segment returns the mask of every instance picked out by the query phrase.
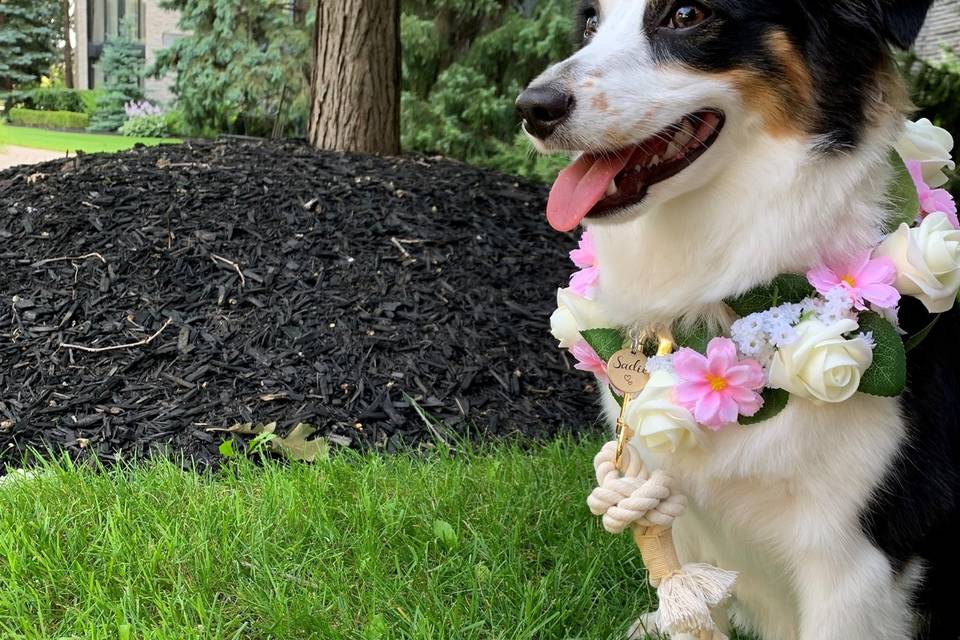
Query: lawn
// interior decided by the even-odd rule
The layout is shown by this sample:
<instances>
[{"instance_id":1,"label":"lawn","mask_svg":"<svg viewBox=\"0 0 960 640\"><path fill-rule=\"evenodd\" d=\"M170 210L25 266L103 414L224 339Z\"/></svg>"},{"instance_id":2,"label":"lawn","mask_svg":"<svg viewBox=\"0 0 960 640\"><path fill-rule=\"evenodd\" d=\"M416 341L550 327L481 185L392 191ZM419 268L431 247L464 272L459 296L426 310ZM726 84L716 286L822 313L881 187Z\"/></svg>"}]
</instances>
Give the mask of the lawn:
<instances>
[{"instance_id":1,"label":"lawn","mask_svg":"<svg viewBox=\"0 0 960 640\"><path fill-rule=\"evenodd\" d=\"M649 608L652 595L631 537L606 535L586 508L584 499L592 484L591 459L599 444L561 441L525 452L506 445L467 453L385 457L347 452L315 464L252 463L240 458L215 474L199 475L163 461L112 472L58 464L35 477L6 484L0 492L0 637L7 639L301 639L519 639L622 638L628 622Z\"/></svg>"},{"instance_id":2,"label":"lawn","mask_svg":"<svg viewBox=\"0 0 960 640\"><path fill-rule=\"evenodd\" d=\"M152 146L160 144L176 143L180 141L169 138L138 138L112 135L57 131L37 128L0 125L0 145L7 144L17 146L63 152L71 152L82 151L86 153L113 152L129 149L138 143Z\"/></svg>"}]
</instances>

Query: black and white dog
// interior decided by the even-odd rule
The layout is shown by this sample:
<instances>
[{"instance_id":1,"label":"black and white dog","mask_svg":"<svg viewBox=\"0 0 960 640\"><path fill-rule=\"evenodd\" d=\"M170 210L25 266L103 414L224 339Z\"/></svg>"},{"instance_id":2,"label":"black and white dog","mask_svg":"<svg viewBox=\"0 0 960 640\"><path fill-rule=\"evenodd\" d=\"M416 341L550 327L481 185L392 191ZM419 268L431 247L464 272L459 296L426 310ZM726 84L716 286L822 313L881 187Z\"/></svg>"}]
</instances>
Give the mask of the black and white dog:
<instances>
[{"instance_id":1,"label":"black and white dog","mask_svg":"<svg viewBox=\"0 0 960 640\"><path fill-rule=\"evenodd\" d=\"M543 152L583 152L582 190L558 183L547 215L556 228L570 231L582 222L591 230L603 270L596 296L617 326L654 325L694 317L726 322L721 302L788 272L805 273L830 255L849 255L877 243L887 212L888 155L902 128L908 100L892 63L891 47L909 48L922 26L931 0L582 0L578 10L581 47L572 57L549 68L522 95L517 103L533 143ZM709 433L709 446L650 461L668 467L691 502L691 511L677 522L674 535L684 561L702 561L740 572L730 616L737 627L757 632L764 640L955 640L960 637L960 604L955 595L960 577L960 351L957 310L945 314L932 334L909 355L908 392L894 400L858 394L844 403L817 405L799 398L774 419L755 426ZM923 307L904 299L900 320L906 332L916 332L930 320ZM626 150L631 160L609 180L607 159Z\"/></svg>"}]
</instances>

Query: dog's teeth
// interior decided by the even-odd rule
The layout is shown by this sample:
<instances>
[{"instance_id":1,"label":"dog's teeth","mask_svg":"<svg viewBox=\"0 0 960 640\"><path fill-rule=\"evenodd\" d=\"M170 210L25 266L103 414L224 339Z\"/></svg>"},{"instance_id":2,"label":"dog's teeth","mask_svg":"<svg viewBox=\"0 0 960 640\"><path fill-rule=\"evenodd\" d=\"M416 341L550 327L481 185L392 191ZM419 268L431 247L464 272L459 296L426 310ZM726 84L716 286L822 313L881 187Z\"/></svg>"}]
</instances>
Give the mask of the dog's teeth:
<instances>
[{"instance_id":1,"label":"dog's teeth","mask_svg":"<svg viewBox=\"0 0 960 640\"><path fill-rule=\"evenodd\" d=\"M676 144L675 142L671 141L668 145L666 153L664 158L672 159L679 155L682 149L682 146Z\"/></svg>"},{"instance_id":2,"label":"dog's teeth","mask_svg":"<svg viewBox=\"0 0 960 640\"><path fill-rule=\"evenodd\" d=\"M606 196L613 196L618 193L618 189L614 181L611 181L608 186L606 190Z\"/></svg>"},{"instance_id":3,"label":"dog's teeth","mask_svg":"<svg viewBox=\"0 0 960 640\"><path fill-rule=\"evenodd\" d=\"M677 133L674 139L675 143L682 147L687 145L693 138L695 132L693 127L688 121L684 120L681 128Z\"/></svg>"},{"instance_id":4,"label":"dog's teeth","mask_svg":"<svg viewBox=\"0 0 960 640\"><path fill-rule=\"evenodd\" d=\"M658 155L654 155L649 162L649 166L651 167L655 167L660 165L661 163L661 157Z\"/></svg>"}]
</instances>

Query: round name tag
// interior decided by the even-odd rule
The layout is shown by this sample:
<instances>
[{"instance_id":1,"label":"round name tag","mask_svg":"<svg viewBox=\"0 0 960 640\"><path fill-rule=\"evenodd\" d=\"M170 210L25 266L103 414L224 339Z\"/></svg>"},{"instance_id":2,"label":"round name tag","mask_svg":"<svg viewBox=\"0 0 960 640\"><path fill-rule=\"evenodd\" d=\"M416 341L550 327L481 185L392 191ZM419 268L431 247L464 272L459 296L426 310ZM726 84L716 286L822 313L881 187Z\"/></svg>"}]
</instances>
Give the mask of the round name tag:
<instances>
[{"instance_id":1,"label":"round name tag","mask_svg":"<svg viewBox=\"0 0 960 640\"><path fill-rule=\"evenodd\" d=\"M607 374L612 385L623 394L635 394L643 390L649 380L649 376L645 371L647 357L639 352L634 352L630 349L624 349L614 354L607 363Z\"/></svg>"}]
</instances>

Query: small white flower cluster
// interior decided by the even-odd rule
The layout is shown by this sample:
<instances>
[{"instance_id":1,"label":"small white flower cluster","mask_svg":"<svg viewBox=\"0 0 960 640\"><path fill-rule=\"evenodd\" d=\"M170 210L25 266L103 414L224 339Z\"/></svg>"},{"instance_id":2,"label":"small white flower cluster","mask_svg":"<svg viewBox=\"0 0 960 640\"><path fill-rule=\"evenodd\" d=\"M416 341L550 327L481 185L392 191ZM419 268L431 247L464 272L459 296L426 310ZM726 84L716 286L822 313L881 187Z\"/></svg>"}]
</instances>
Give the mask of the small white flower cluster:
<instances>
[{"instance_id":1,"label":"small white flower cluster","mask_svg":"<svg viewBox=\"0 0 960 640\"><path fill-rule=\"evenodd\" d=\"M764 369L767 369L774 355L775 350L789 345L795 341L797 336L795 327L803 319L815 318L827 325L831 325L841 320L857 320L857 313L854 308L854 302L848 291L838 286L822 297L816 296L809 297L798 303L786 303L762 312L752 314L734 322L731 328L731 336L741 353L758 361Z\"/></svg>"},{"instance_id":2,"label":"small white flower cluster","mask_svg":"<svg viewBox=\"0 0 960 640\"><path fill-rule=\"evenodd\" d=\"M849 292L845 289L841 287L835 287L823 295L823 309L817 314L818 319L825 324L829 325L844 319L857 320L857 315L854 309L854 302Z\"/></svg>"},{"instance_id":3,"label":"small white flower cluster","mask_svg":"<svg viewBox=\"0 0 960 640\"><path fill-rule=\"evenodd\" d=\"M668 373L673 374L674 370L673 359L673 355L668 355L666 356L653 356L648 359L645 366L645 371L651 376L655 373L661 371Z\"/></svg>"},{"instance_id":4,"label":"small white flower cluster","mask_svg":"<svg viewBox=\"0 0 960 640\"><path fill-rule=\"evenodd\" d=\"M798 323L805 310L801 304L787 303L767 310L749 315L735 322L731 328L731 336L741 353L756 360L765 368L769 365L775 349L791 343L796 337L794 325Z\"/></svg>"}]
</instances>

